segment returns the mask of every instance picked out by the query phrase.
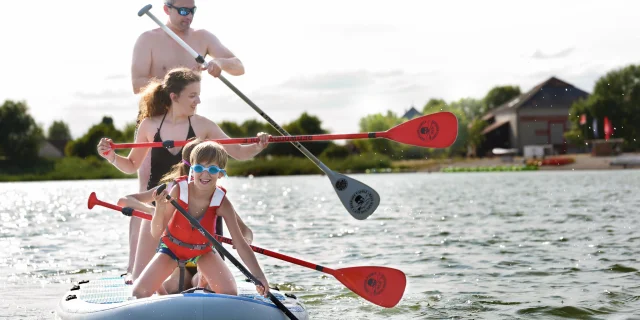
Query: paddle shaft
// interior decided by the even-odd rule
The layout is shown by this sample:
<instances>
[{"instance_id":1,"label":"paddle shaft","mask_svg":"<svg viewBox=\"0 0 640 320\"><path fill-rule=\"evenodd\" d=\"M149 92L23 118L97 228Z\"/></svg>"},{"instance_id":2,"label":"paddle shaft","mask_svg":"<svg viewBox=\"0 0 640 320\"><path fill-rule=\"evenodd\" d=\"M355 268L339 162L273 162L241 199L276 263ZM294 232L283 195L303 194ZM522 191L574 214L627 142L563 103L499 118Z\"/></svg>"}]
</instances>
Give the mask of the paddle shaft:
<instances>
[{"instance_id":1,"label":"paddle shaft","mask_svg":"<svg viewBox=\"0 0 640 320\"><path fill-rule=\"evenodd\" d=\"M368 133L338 134L299 135L293 136L271 136L268 140L269 143L283 143L295 141L325 141L351 139L364 139L387 138L384 132L372 132ZM190 141L180 141L166 140L162 142L130 143L111 143L111 149L144 148L162 147L166 148L181 147L187 144ZM260 138L256 137L250 138L239 138L217 139L211 139L205 141L214 141L220 144L241 144L256 143L260 141Z\"/></svg>"},{"instance_id":2,"label":"paddle shaft","mask_svg":"<svg viewBox=\"0 0 640 320\"><path fill-rule=\"evenodd\" d=\"M212 243L214 247L226 257L248 278L257 286L266 287L254 276L234 257L207 231L203 228L199 222L193 217L173 199L168 194L166 198L190 223L195 228ZM297 319L288 308L286 308L269 290L268 294L271 301L292 320ZM160 193L164 188L160 187L157 192Z\"/></svg>"},{"instance_id":3,"label":"paddle shaft","mask_svg":"<svg viewBox=\"0 0 640 320\"><path fill-rule=\"evenodd\" d=\"M281 134L285 136L290 136L290 134L283 129L245 95L232 84L221 74L217 77L259 114L273 127ZM150 7L145 11L138 12L138 15L145 14L151 18L155 22L170 36L192 55L199 64L204 65L206 64L205 59L178 36L149 11ZM291 143L320 168L326 175L330 174L331 170L318 159L297 141L291 141Z\"/></svg>"},{"instance_id":4,"label":"paddle shaft","mask_svg":"<svg viewBox=\"0 0 640 320\"><path fill-rule=\"evenodd\" d=\"M330 268L315 264L299 259L282 254L259 247L251 245L250 246L254 252L285 261L301 266L306 267L318 271L334 275L335 270ZM119 211L128 216L134 216L142 219L151 220L153 215L128 207L122 207L107 203L97 199L95 199L96 204L118 211ZM211 235L220 242L233 245L232 239L217 235ZM193 217L189 220L193 219Z\"/></svg>"},{"instance_id":5,"label":"paddle shaft","mask_svg":"<svg viewBox=\"0 0 640 320\"><path fill-rule=\"evenodd\" d=\"M143 219L151 220L152 219L152 215L134 209L129 207L122 207L107 203L97 199L97 197L90 201L95 201L94 205L95 204L97 204L114 210L122 212L125 215L130 216L134 216Z\"/></svg>"}]
</instances>

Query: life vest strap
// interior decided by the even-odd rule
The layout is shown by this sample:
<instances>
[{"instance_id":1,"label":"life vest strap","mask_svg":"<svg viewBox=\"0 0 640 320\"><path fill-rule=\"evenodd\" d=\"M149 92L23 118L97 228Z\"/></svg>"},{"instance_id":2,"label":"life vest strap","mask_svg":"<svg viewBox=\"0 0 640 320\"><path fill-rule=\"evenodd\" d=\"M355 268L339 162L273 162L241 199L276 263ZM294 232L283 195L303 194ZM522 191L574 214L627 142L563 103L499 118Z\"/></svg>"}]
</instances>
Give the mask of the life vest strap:
<instances>
[{"instance_id":1,"label":"life vest strap","mask_svg":"<svg viewBox=\"0 0 640 320\"><path fill-rule=\"evenodd\" d=\"M182 241L172 236L167 227L166 231L166 235L169 240L170 241L175 244L192 250L203 250L211 246L211 243L201 244L190 244Z\"/></svg>"}]
</instances>

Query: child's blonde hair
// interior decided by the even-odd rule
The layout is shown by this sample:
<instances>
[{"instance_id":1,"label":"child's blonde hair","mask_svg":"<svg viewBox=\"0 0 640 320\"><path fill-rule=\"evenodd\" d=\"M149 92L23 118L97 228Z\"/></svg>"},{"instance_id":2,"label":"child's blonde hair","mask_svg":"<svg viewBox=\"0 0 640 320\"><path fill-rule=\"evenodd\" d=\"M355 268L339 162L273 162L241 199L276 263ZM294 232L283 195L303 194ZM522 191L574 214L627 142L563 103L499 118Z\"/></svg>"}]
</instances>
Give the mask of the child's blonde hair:
<instances>
[{"instance_id":1,"label":"child's blonde hair","mask_svg":"<svg viewBox=\"0 0 640 320\"><path fill-rule=\"evenodd\" d=\"M200 163L217 163L220 169L225 169L228 159L228 155L226 151L221 144L211 141L206 141L201 143L200 143L195 147L191 153L190 162L193 165Z\"/></svg>"},{"instance_id":2,"label":"child's blonde hair","mask_svg":"<svg viewBox=\"0 0 640 320\"><path fill-rule=\"evenodd\" d=\"M190 161L193 150L196 146L204 141L201 139L197 138L192 140L185 145L182 150L182 161L172 166L171 170L162 177L159 184L163 184L171 182L180 177L188 175L190 168Z\"/></svg>"}]
</instances>

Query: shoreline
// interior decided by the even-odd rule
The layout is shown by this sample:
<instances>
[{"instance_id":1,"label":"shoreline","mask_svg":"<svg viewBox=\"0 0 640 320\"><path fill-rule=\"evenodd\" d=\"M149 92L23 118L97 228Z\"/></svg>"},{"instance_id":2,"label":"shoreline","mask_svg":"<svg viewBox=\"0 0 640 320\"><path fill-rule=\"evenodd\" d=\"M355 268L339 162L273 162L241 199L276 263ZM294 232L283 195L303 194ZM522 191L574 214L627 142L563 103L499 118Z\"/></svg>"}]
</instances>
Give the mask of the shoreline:
<instances>
[{"instance_id":1,"label":"shoreline","mask_svg":"<svg viewBox=\"0 0 640 320\"><path fill-rule=\"evenodd\" d=\"M575 162L562 165L539 165L537 171L551 171L562 170L566 171L585 170L615 170L640 169L640 162L626 166L620 165L611 165L612 161L621 157L632 157L640 160L640 153L626 153L616 156L601 156L595 157L588 154L570 154L547 157L548 159L559 158L572 158ZM500 157L494 157L492 158L452 160L444 160L425 171L434 172L439 172L446 168L458 169L467 168L515 166L524 166L525 162L524 157L513 157L512 159Z\"/></svg>"},{"instance_id":2,"label":"shoreline","mask_svg":"<svg viewBox=\"0 0 640 320\"><path fill-rule=\"evenodd\" d=\"M338 165L338 163L326 163L330 168L336 172L343 174L373 174L396 173L433 173L437 172L450 173L477 172L509 172L532 171L553 171L562 170L566 171L585 170L626 170L640 169L640 153L626 153L619 156L610 156L594 157L589 154L572 154L550 157L546 159L561 158L569 158L574 159L572 163L561 165L540 165L526 166L523 157L516 157L510 158L500 157L473 159L464 158L450 159L430 159L392 160L377 167L371 167L372 163L365 165L360 165L355 169L348 165ZM55 168L59 169L68 169L55 172L12 174L0 174L0 182L47 181L100 180L121 179L136 179L137 175L125 175L101 162L87 160L88 162L76 160L71 161L74 168ZM235 175L244 177L287 176L308 175L317 174L324 175L316 167L305 158L295 159L303 169L299 170L289 171L279 168L281 161L274 165L267 162L259 165L249 164L250 168L238 166ZM615 160L622 157L629 157L634 159L632 164L627 166L610 164ZM83 168L87 174L79 174L77 168Z\"/></svg>"}]
</instances>

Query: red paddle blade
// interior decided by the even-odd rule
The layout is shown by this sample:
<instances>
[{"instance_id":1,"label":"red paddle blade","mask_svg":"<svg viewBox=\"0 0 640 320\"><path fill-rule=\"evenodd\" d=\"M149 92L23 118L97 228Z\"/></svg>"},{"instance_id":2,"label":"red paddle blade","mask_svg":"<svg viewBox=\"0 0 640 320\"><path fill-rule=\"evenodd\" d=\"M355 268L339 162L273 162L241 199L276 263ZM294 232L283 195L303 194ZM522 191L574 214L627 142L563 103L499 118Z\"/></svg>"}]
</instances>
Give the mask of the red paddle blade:
<instances>
[{"instance_id":1,"label":"red paddle blade","mask_svg":"<svg viewBox=\"0 0 640 320\"><path fill-rule=\"evenodd\" d=\"M95 205L97 202L97 198L95 192L92 192L88 200L88 209L92 209Z\"/></svg>"},{"instance_id":2,"label":"red paddle blade","mask_svg":"<svg viewBox=\"0 0 640 320\"><path fill-rule=\"evenodd\" d=\"M404 293L406 285L406 276L402 271L395 269L384 267L351 267L349 268L337 269L333 272L334 277L355 293L367 300L377 305L388 308L394 307L401 299Z\"/></svg>"},{"instance_id":3,"label":"red paddle blade","mask_svg":"<svg viewBox=\"0 0 640 320\"><path fill-rule=\"evenodd\" d=\"M406 144L423 147L434 148L446 148L452 145L456 140L458 133L458 121L455 115L450 112L438 112L413 119L398 125L385 132L384 137L391 140Z\"/></svg>"}]
</instances>

